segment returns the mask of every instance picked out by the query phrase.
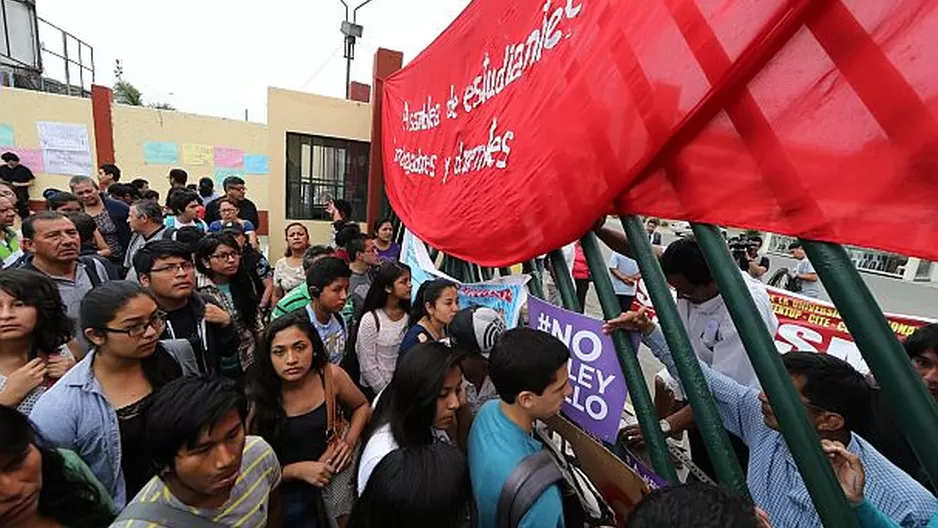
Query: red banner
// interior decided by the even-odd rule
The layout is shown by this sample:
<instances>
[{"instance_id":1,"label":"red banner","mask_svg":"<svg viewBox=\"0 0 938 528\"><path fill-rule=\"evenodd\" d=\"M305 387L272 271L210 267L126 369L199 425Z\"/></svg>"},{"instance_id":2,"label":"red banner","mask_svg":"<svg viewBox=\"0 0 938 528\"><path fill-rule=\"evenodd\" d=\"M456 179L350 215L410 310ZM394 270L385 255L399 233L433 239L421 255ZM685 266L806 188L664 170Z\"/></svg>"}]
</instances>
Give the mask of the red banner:
<instances>
[{"instance_id":1,"label":"red banner","mask_svg":"<svg viewBox=\"0 0 938 528\"><path fill-rule=\"evenodd\" d=\"M775 344L779 351L784 353L792 350L829 353L848 362L865 375L870 370L842 320L838 311L832 304L768 286L772 309L780 323L775 338ZM905 339L919 327L936 322L926 318L886 313L885 317L898 338ZM640 281L635 303L639 306L644 306L654 317L654 308L645 288L644 281Z\"/></svg>"},{"instance_id":2,"label":"red banner","mask_svg":"<svg viewBox=\"0 0 938 528\"><path fill-rule=\"evenodd\" d=\"M620 211L729 225L878 248L938 260L938 220L933 203L938 193L938 127L935 122L935 98L938 80L938 4L927 0L898 0L886 3L851 0L648 0L639 4L614 0L475 0L430 47L386 81L383 96L383 151L387 193L394 210L421 239L452 255L485 265L509 265L548 251L579 237L615 200Z\"/></svg>"}]
</instances>

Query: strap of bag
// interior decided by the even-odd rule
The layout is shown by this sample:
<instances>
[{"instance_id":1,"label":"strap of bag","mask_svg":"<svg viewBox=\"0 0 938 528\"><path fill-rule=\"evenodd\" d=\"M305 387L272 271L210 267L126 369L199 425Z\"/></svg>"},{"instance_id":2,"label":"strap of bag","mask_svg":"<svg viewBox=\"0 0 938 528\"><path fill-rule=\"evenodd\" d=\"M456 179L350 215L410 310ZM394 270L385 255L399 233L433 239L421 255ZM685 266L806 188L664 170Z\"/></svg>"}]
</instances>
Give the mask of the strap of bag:
<instances>
[{"instance_id":1,"label":"strap of bag","mask_svg":"<svg viewBox=\"0 0 938 528\"><path fill-rule=\"evenodd\" d=\"M563 478L562 474L557 466L551 453L544 449L535 454L525 457L511 473L505 483L500 493L497 508L497 528L517 528L524 516L546 489Z\"/></svg>"},{"instance_id":2,"label":"strap of bag","mask_svg":"<svg viewBox=\"0 0 938 528\"><path fill-rule=\"evenodd\" d=\"M165 528L210 528L217 527L216 523L198 516L188 511L175 508L168 504L151 502L142 504L138 502L127 505L115 521L115 525L125 521L140 521L152 523Z\"/></svg>"},{"instance_id":3,"label":"strap of bag","mask_svg":"<svg viewBox=\"0 0 938 528\"><path fill-rule=\"evenodd\" d=\"M344 434L347 424L339 404L338 396L335 379L335 371L338 367L328 363L323 370L323 378L326 408L327 408L327 439L331 442L332 438L340 437Z\"/></svg>"},{"instance_id":4,"label":"strap of bag","mask_svg":"<svg viewBox=\"0 0 938 528\"><path fill-rule=\"evenodd\" d=\"M331 370L332 366L327 363L323 369L323 375L324 395L327 413L327 439L331 440L331 437L335 434L336 420L336 411L333 375Z\"/></svg>"},{"instance_id":5,"label":"strap of bag","mask_svg":"<svg viewBox=\"0 0 938 528\"><path fill-rule=\"evenodd\" d=\"M95 260L86 256L79 257L79 261L83 263L93 288L97 288L102 282L102 281L98 273L98 269Z\"/></svg>"}]
</instances>

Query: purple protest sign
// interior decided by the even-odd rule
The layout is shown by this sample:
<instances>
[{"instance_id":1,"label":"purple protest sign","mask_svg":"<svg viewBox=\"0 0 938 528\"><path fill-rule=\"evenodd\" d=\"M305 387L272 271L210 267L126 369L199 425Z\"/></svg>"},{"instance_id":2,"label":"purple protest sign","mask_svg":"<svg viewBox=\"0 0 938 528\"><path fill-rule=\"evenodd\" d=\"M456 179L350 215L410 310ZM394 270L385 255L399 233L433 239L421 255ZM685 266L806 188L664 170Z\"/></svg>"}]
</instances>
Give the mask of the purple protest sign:
<instances>
[{"instance_id":1,"label":"purple protest sign","mask_svg":"<svg viewBox=\"0 0 938 528\"><path fill-rule=\"evenodd\" d=\"M627 448L623 448L620 459L640 476L651 489L662 489L669 486L668 482L646 466L643 461Z\"/></svg>"},{"instance_id":2,"label":"purple protest sign","mask_svg":"<svg viewBox=\"0 0 938 528\"><path fill-rule=\"evenodd\" d=\"M627 395L627 389L611 339L602 332L602 321L556 307L532 296L528 303L530 327L547 332L561 340L570 349L569 376L573 392L566 400L563 409L564 414L593 436L603 441L614 442L619 429L620 419Z\"/></svg>"}]
</instances>

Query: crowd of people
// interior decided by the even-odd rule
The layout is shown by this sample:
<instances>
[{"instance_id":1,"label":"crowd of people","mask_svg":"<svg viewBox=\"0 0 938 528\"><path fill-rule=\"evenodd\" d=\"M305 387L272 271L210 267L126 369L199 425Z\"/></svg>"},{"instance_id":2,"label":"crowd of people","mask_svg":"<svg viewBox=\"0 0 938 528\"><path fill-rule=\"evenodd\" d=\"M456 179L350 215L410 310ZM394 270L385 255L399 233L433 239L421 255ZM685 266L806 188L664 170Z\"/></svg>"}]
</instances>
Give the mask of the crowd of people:
<instances>
[{"instance_id":1,"label":"crowd of people","mask_svg":"<svg viewBox=\"0 0 938 528\"><path fill-rule=\"evenodd\" d=\"M271 265L258 244L259 217L240 177L225 178L220 195L208 178L191 190L185 170L172 169L164 203L143 179L122 185L119 167L102 164L97 178L72 177L68 191L46 190L46 211L20 213L23 185L0 187L0 445L0 526L98 528L237 526L334 527L559 527L583 524L563 475L550 477L534 493L524 487L549 455L538 428L557 413L570 393L568 347L554 336L528 328L509 329L497 311L459 305L457 284L445 279L427 280L413 292L410 269L402 263L391 220L380 220L363 233L347 201L335 200L326 208L334 227L331 240L313 241L303 223L289 223L283 234L287 251ZM694 239L681 239L659 250L662 268L678 296L678 309L741 462L746 465L752 499L712 485L677 486L650 494L631 514L628 526L820 526L820 520L702 254ZM938 510L928 479L872 383L844 362L829 355L791 352L782 359L863 526L924 526ZM597 226L596 233L616 252L609 264L624 315L607 322L607 330L636 330L666 367L659 375L659 394L672 397L661 409L661 430L670 437L689 432L695 463L713 473L661 330L631 304L639 274L623 234ZM938 325L918 330L904 343L913 364L934 395L938 393ZM760 314L770 330L778 325L762 283L743 273ZM631 426L621 434L633 446L641 442L641 431ZM649 240L657 243L656 223L649 222ZM571 265L581 252L570 247ZM583 269L570 265L571 280Z\"/></svg>"}]
</instances>

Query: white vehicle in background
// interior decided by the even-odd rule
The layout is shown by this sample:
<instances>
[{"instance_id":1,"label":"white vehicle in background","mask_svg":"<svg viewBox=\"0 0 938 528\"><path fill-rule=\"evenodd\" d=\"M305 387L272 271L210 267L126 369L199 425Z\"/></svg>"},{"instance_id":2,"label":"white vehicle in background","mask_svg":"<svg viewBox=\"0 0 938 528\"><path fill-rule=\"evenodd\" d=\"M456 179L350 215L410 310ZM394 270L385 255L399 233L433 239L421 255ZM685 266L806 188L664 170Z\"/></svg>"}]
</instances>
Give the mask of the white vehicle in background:
<instances>
[{"instance_id":1,"label":"white vehicle in background","mask_svg":"<svg viewBox=\"0 0 938 528\"><path fill-rule=\"evenodd\" d=\"M685 221L673 221L669 223L669 227L673 234L677 236L682 237L690 235L693 233L692 229L689 223Z\"/></svg>"}]
</instances>

